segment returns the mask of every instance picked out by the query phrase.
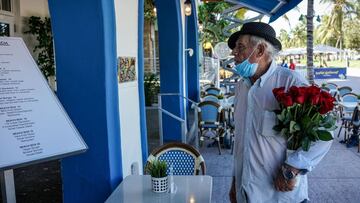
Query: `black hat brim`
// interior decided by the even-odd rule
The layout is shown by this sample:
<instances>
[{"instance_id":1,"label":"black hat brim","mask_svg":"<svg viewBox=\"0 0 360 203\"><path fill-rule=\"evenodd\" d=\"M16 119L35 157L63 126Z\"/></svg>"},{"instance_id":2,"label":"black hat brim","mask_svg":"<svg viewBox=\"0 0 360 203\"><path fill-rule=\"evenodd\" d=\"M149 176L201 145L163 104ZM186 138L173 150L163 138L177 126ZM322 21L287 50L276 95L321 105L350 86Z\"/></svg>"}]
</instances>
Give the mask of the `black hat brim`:
<instances>
[{"instance_id":1,"label":"black hat brim","mask_svg":"<svg viewBox=\"0 0 360 203\"><path fill-rule=\"evenodd\" d=\"M228 41L228 45L230 49L234 49L236 46L236 42L239 37L239 36L244 35L250 35L257 36L263 38L270 43L277 49L280 51L282 48L281 42L277 39L275 38L260 32L253 32L255 31L248 32L245 30L241 30L234 33L229 37Z\"/></svg>"}]
</instances>

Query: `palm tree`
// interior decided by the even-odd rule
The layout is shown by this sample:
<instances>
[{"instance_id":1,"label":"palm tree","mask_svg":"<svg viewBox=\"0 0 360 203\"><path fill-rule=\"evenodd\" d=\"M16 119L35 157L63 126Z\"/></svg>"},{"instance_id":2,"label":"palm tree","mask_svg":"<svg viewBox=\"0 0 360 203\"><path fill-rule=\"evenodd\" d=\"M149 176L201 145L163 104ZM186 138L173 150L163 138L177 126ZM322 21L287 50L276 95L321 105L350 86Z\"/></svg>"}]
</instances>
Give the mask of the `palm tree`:
<instances>
[{"instance_id":1,"label":"palm tree","mask_svg":"<svg viewBox=\"0 0 360 203\"><path fill-rule=\"evenodd\" d=\"M346 16L350 17L350 16L356 12L355 5L357 5L356 1L352 0L322 0L319 2L324 3L331 3L334 5L333 6L330 17L328 18L322 31L319 36L322 40L321 43L324 43L329 40L334 36L336 37L336 42L335 46L341 49L343 48L344 33L343 30L343 23Z\"/></svg>"},{"instance_id":2,"label":"palm tree","mask_svg":"<svg viewBox=\"0 0 360 203\"><path fill-rule=\"evenodd\" d=\"M291 30L292 37L291 42L291 46L296 47L304 47L306 44L306 23L305 19L301 21L295 28Z\"/></svg>"},{"instance_id":3,"label":"palm tree","mask_svg":"<svg viewBox=\"0 0 360 203\"><path fill-rule=\"evenodd\" d=\"M313 27L314 7L314 0L308 0L307 11L307 17L306 15L307 21L307 72L308 80L310 84L314 84L314 80L313 53Z\"/></svg>"},{"instance_id":4,"label":"palm tree","mask_svg":"<svg viewBox=\"0 0 360 203\"><path fill-rule=\"evenodd\" d=\"M288 48L292 46L291 45L290 36L286 30L282 29L281 29L279 34L279 38L284 48Z\"/></svg>"}]
</instances>

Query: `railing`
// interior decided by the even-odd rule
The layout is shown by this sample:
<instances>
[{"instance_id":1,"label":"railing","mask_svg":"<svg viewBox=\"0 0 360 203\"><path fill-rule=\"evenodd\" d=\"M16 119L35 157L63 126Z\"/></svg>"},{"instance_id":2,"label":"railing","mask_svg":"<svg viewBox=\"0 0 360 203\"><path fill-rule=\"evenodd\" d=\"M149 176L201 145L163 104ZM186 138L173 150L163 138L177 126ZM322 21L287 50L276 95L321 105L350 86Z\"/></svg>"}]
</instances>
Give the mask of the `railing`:
<instances>
[{"instance_id":1,"label":"railing","mask_svg":"<svg viewBox=\"0 0 360 203\"><path fill-rule=\"evenodd\" d=\"M193 106L194 104L194 107L197 107L198 103L178 93L161 93L159 94L158 95L158 107L153 107L158 109L159 123L160 144L161 145L163 145L163 133L162 124L163 126L162 117L162 113L164 113L174 119L180 122L181 122L181 130L182 142L184 143L188 143L188 142L187 138L196 131L197 133L197 120L198 120L196 111L195 110L194 120L195 120L189 132L188 130L186 120L181 118L166 110L162 108L162 96L177 96L192 103Z\"/></svg>"}]
</instances>

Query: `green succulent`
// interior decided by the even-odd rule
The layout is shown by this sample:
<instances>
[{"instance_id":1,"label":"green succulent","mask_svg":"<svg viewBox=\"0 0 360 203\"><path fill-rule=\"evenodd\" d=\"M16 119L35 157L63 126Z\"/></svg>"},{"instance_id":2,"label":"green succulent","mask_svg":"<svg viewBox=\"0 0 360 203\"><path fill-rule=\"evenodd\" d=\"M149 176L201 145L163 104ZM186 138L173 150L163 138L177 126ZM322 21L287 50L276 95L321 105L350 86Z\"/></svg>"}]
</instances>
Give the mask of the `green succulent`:
<instances>
[{"instance_id":1,"label":"green succulent","mask_svg":"<svg viewBox=\"0 0 360 203\"><path fill-rule=\"evenodd\" d=\"M166 177L167 175L167 165L165 161L163 161L155 159L155 160L152 161L148 163L146 170L147 173L151 175L151 177L159 178Z\"/></svg>"}]
</instances>

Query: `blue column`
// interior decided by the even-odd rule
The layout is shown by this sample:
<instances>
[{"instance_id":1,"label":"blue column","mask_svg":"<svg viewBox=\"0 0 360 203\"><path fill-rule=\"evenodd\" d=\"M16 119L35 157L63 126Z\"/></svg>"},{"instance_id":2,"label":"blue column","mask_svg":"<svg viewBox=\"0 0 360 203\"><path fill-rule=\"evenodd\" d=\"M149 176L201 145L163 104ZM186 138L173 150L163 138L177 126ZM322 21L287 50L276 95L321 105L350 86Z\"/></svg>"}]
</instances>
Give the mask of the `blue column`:
<instances>
[{"instance_id":1,"label":"blue column","mask_svg":"<svg viewBox=\"0 0 360 203\"><path fill-rule=\"evenodd\" d=\"M183 56L184 52L183 45L181 11L181 1L177 0L156 0L155 2L157 10L159 38L160 70L160 93L178 93L183 94ZM172 141L181 141L181 123L168 116L163 113L163 133L165 142ZM179 97L171 96L162 97L162 107L166 110L176 115L181 118L184 118L184 106L183 101Z\"/></svg>"},{"instance_id":2,"label":"blue column","mask_svg":"<svg viewBox=\"0 0 360 203\"><path fill-rule=\"evenodd\" d=\"M49 5L54 36L57 72L58 97L90 149L84 154L62 159L63 199L64 203L93 203L104 202L111 192L119 183L122 179L120 127L119 115L116 61L116 39L114 2L110 0L49 0Z\"/></svg>"},{"instance_id":3,"label":"blue column","mask_svg":"<svg viewBox=\"0 0 360 203\"><path fill-rule=\"evenodd\" d=\"M144 56L143 42L144 22L144 0L139 0L138 3L138 57L138 74L139 94L139 98L140 118L141 138L142 156L144 167L147 161L148 153L147 130L146 121L145 101L144 84L144 64L143 60Z\"/></svg>"},{"instance_id":4,"label":"blue column","mask_svg":"<svg viewBox=\"0 0 360 203\"><path fill-rule=\"evenodd\" d=\"M192 5L192 12L190 16L186 17L185 22L187 23L185 24L186 30L186 48L190 48L194 50L194 54L191 58L187 52L186 54L186 60L187 92L187 96L194 101L199 101L200 94L199 81L199 46L198 31L197 16L196 5L195 1L191 1ZM189 107L191 106L190 104Z\"/></svg>"}]
</instances>

